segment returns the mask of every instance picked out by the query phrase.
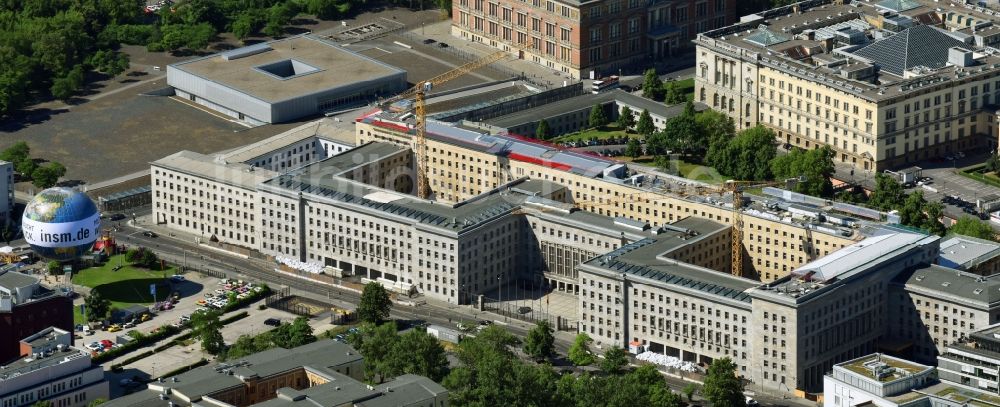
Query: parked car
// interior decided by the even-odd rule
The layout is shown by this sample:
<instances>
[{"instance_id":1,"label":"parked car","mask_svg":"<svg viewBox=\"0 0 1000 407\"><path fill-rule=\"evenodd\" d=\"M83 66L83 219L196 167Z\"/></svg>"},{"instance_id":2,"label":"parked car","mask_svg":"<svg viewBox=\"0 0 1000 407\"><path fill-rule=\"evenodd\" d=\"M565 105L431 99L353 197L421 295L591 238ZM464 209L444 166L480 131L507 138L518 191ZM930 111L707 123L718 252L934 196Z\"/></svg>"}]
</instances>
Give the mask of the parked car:
<instances>
[{"instance_id":1,"label":"parked car","mask_svg":"<svg viewBox=\"0 0 1000 407\"><path fill-rule=\"evenodd\" d=\"M118 221L126 219L126 217L125 215L120 213L116 213L116 214L111 215L110 220L113 221Z\"/></svg>"},{"instance_id":2,"label":"parked car","mask_svg":"<svg viewBox=\"0 0 1000 407\"><path fill-rule=\"evenodd\" d=\"M281 323L280 320L276 318L269 318L264 321L265 325L278 327Z\"/></svg>"},{"instance_id":3,"label":"parked car","mask_svg":"<svg viewBox=\"0 0 1000 407\"><path fill-rule=\"evenodd\" d=\"M120 325L116 324L112 324L114 325L109 326L107 330L109 332L117 332L122 330L123 329Z\"/></svg>"},{"instance_id":4,"label":"parked car","mask_svg":"<svg viewBox=\"0 0 1000 407\"><path fill-rule=\"evenodd\" d=\"M104 348L103 347L99 342L98 342L92 342L84 346L89 350L96 351Z\"/></svg>"},{"instance_id":5,"label":"parked car","mask_svg":"<svg viewBox=\"0 0 1000 407\"><path fill-rule=\"evenodd\" d=\"M422 40L423 44L431 44L435 42L437 42L433 39L427 38L427 39Z\"/></svg>"},{"instance_id":6,"label":"parked car","mask_svg":"<svg viewBox=\"0 0 1000 407\"><path fill-rule=\"evenodd\" d=\"M441 48L447 48L449 45L447 43L441 42L437 45Z\"/></svg>"},{"instance_id":7,"label":"parked car","mask_svg":"<svg viewBox=\"0 0 1000 407\"><path fill-rule=\"evenodd\" d=\"M100 343L102 346L102 347L106 349L109 349L115 344L109 340L105 339L103 340L101 340Z\"/></svg>"},{"instance_id":8,"label":"parked car","mask_svg":"<svg viewBox=\"0 0 1000 407\"><path fill-rule=\"evenodd\" d=\"M143 236L154 238L158 237L158 234L154 233L156 232L148 231L144 231L143 234Z\"/></svg>"}]
</instances>

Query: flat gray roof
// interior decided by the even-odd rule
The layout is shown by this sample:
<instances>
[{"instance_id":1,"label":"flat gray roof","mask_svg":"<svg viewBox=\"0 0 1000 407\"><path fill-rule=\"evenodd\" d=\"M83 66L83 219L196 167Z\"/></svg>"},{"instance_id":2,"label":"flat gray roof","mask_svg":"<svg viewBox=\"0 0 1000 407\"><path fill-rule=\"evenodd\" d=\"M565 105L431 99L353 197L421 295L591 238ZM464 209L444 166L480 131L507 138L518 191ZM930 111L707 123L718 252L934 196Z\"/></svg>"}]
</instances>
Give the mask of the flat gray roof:
<instances>
[{"instance_id":1,"label":"flat gray roof","mask_svg":"<svg viewBox=\"0 0 1000 407\"><path fill-rule=\"evenodd\" d=\"M1000 301L1000 280L997 276L985 277L936 265L926 265L901 273L893 281L898 284L902 284L906 289L941 296L955 302L962 302L985 309Z\"/></svg>"},{"instance_id":2,"label":"flat gray roof","mask_svg":"<svg viewBox=\"0 0 1000 407\"><path fill-rule=\"evenodd\" d=\"M161 388L170 388L171 400L188 405L192 404L182 399L193 400L233 387L245 385L242 378L256 377L264 378L298 368L307 368L324 376L333 377L337 373L332 369L337 366L354 363L362 360L362 356L348 345L332 340L323 340L291 349L275 348L240 359L212 366L203 366L178 375L161 383L151 383L149 389L109 401L108 406L125 406L152 405L149 400L155 400L159 406L165 404L157 398L162 392Z\"/></svg>"},{"instance_id":3,"label":"flat gray roof","mask_svg":"<svg viewBox=\"0 0 1000 407\"><path fill-rule=\"evenodd\" d=\"M329 41L309 35L302 35L255 45L174 64L170 66L201 78L241 92L267 102L274 103L325 90L406 72L399 69L345 49ZM308 65L317 70L284 79L258 69L265 65L292 60Z\"/></svg>"},{"instance_id":4,"label":"flat gray roof","mask_svg":"<svg viewBox=\"0 0 1000 407\"><path fill-rule=\"evenodd\" d=\"M0 272L0 286L11 291L15 289L32 285L37 283L39 279L28 275L13 271L6 271L4 272Z\"/></svg>"},{"instance_id":5,"label":"flat gray roof","mask_svg":"<svg viewBox=\"0 0 1000 407\"><path fill-rule=\"evenodd\" d=\"M348 165L358 166L354 159L358 155L348 152L309 165L264 182L261 186L276 191L283 191L287 194L296 195L301 192L325 200L360 206L374 212L399 216L410 219L414 223L424 224L458 232L512 212L524 199L524 195L513 193L498 193L484 195L480 198L453 204L434 202L376 187L360 182L333 175L342 173ZM366 149L387 153L401 151L399 147L381 143L371 143L353 150L369 160L372 156L365 153Z\"/></svg>"},{"instance_id":6,"label":"flat gray roof","mask_svg":"<svg viewBox=\"0 0 1000 407\"><path fill-rule=\"evenodd\" d=\"M342 144L354 145L353 123L339 124L328 118L310 122L276 135L260 141L242 146L219 155L226 163L245 163L259 157L267 155L291 145L314 137L338 142ZM348 125L351 129L345 129Z\"/></svg>"},{"instance_id":7,"label":"flat gray roof","mask_svg":"<svg viewBox=\"0 0 1000 407\"><path fill-rule=\"evenodd\" d=\"M562 115L571 112L590 108L596 104L603 104L608 103L615 99L613 92L604 92L596 94L585 94L561 100L491 119L483 120L483 122L492 125L505 128L509 128L527 123Z\"/></svg>"},{"instance_id":8,"label":"flat gray roof","mask_svg":"<svg viewBox=\"0 0 1000 407\"><path fill-rule=\"evenodd\" d=\"M644 110L648 110L650 114L668 119L680 115L684 111L685 103L670 106L626 92L620 88L596 94L589 93L534 107L491 119L483 120L484 123L504 128L508 128L548 118L562 115L570 112L589 109L596 104L606 104L616 101L638 109L633 113L637 116ZM706 105L698 102L694 102L695 111L702 111L710 108Z\"/></svg>"},{"instance_id":9,"label":"flat gray roof","mask_svg":"<svg viewBox=\"0 0 1000 407\"><path fill-rule=\"evenodd\" d=\"M279 173L262 168L252 168L248 165L240 163L227 164L221 158L185 150L152 162L153 166L160 167L248 189L255 189L258 184L279 175Z\"/></svg>"},{"instance_id":10,"label":"flat gray roof","mask_svg":"<svg viewBox=\"0 0 1000 407\"><path fill-rule=\"evenodd\" d=\"M0 371L0 384L7 380L11 380L18 376L42 369L58 365L64 362L64 359L74 360L82 358L90 358L90 352L71 347L67 347L61 352L57 351L48 357L36 358L21 358L6 365L0 365L4 367ZM0 397L4 394L0 392Z\"/></svg>"},{"instance_id":11,"label":"flat gray roof","mask_svg":"<svg viewBox=\"0 0 1000 407\"><path fill-rule=\"evenodd\" d=\"M994 242L967 236L959 235L955 235L941 242L939 250L939 256L938 263L942 266L965 270L1000 255L1000 245Z\"/></svg>"},{"instance_id":12,"label":"flat gray roof","mask_svg":"<svg viewBox=\"0 0 1000 407\"><path fill-rule=\"evenodd\" d=\"M661 284L678 286L750 304L751 300L746 291L758 286L760 282L733 276L727 273L703 268L684 263L663 260L660 255L691 243L691 237L683 232L669 231L625 245L610 253L601 255L582 264L582 271L590 267L615 276L628 274L630 279L638 278L649 284ZM729 227L706 219L698 219L689 217L670 225L694 231L699 236Z\"/></svg>"}]
</instances>

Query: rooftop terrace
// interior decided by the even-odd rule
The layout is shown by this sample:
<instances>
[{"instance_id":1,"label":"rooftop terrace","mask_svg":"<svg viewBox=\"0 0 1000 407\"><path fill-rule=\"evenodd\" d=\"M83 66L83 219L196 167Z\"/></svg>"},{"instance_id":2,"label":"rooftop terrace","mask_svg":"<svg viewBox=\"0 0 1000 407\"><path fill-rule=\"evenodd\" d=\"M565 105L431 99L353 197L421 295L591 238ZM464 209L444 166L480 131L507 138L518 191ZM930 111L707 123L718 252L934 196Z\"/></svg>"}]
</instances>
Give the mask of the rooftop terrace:
<instances>
[{"instance_id":1,"label":"rooftop terrace","mask_svg":"<svg viewBox=\"0 0 1000 407\"><path fill-rule=\"evenodd\" d=\"M870 379L882 382L890 382L904 377L923 372L933 368L909 362L904 360L886 356L879 354L873 354L837 365Z\"/></svg>"}]
</instances>

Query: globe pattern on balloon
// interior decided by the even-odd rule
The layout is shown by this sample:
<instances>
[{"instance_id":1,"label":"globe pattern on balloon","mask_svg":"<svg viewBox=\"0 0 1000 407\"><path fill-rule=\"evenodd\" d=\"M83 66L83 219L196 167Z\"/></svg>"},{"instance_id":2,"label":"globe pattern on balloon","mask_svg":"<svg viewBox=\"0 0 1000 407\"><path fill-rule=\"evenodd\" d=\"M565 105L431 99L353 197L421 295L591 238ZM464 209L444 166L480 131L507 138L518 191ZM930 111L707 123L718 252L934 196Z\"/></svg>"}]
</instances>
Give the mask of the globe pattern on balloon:
<instances>
[{"instance_id":1,"label":"globe pattern on balloon","mask_svg":"<svg viewBox=\"0 0 1000 407\"><path fill-rule=\"evenodd\" d=\"M68 188L57 187L47 189L39 193L27 204L22 219L22 230L25 238L36 254L44 258L63 261L73 259L89 253L100 232L100 215L93 201L84 193Z\"/></svg>"}]
</instances>

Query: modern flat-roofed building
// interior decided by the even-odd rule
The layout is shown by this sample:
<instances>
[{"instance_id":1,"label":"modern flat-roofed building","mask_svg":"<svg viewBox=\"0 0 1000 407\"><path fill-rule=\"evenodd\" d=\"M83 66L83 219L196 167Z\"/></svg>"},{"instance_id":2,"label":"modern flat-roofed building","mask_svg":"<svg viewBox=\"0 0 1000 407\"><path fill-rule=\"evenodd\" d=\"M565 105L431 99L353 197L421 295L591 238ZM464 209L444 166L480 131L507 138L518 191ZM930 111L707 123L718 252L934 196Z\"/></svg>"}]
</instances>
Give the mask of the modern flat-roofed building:
<instances>
[{"instance_id":1,"label":"modern flat-roofed building","mask_svg":"<svg viewBox=\"0 0 1000 407\"><path fill-rule=\"evenodd\" d=\"M173 405L178 407L216 405L240 407L256 406L277 407L306 406L398 406L403 407L448 406L448 391L424 376L403 375L377 386L370 386L362 382L364 375L364 361L360 354L347 345L333 340L323 340L291 349L275 348L239 359L195 369L161 381L149 383L147 389L109 401L108 406L120 407Z\"/></svg>"},{"instance_id":2,"label":"modern flat-roofed building","mask_svg":"<svg viewBox=\"0 0 1000 407\"><path fill-rule=\"evenodd\" d=\"M452 24L452 35L462 39L482 43L518 54L520 58L569 74L574 78L595 78L625 72L636 73L638 67L648 67L659 61L674 56L689 47L688 41L700 32L725 26L736 21L736 0L697 1L693 0L674 0L643 2L635 0L545 1L522 2L505 0L497 2L478 0L461 0L453 3Z\"/></svg>"},{"instance_id":3,"label":"modern flat-roofed building","mask_svg":"<svg viewBox=\"0 0 1000 407\"><path fill-rule=\"evenodd\" d=\"M938 358L938 367L925 365L879 353L869 355L837 364L824 378L824 389L823 406L828 407L873 406L882 407L958 407L969 406L992 407L1000 406L995 377L998 360L996 351L976 349L977 344L970 342L970 347L949 349L949 353Z\"/></svg>"},{"instance_id":4,"label":"modern flat-roofed building","mask_svg":"<svg viewBox=\"0 0 1000 407\"><path fill-rule=\"evenodd\" d=\"M1000 20L993 12L961 4L924 0L849 1L832 0L809 0L743 17L737 24L700 33L694 41L697 47L695 99L729 115L741 129L761 124L775 130L779 142L808 149L829 145L835 152L835 161L852 165L859 170L878 170L906 167L909 163L975 149L994 149L997 144L996 106L1000 105L1000 58L991 50L1000 36L996 25Z\"/></svg>"},{"instance_id":5,"label":"modern flat-roofed building","mask_svg":"<svg viewBox=\"0 0 1000 407\"><path fill-rule=\"evenodd\" d=\"M25 338L20 341L20 358L8 363L0 363L0 405L7 407L17 407L30 406L42 401L50 401L53 406L70 407L86 406L96 399L109 399L109 386L101 366L92 364L90 351L71 347L72 333L56 328L50 327Z\"/></svg>"},{"instance_id":6,"label":"modern flat-roofed building","mask_svg":"<svg viewBox=\"0 0 1000 407\"><path fill-rule=\"evenodd\" d=\"M942 354L937 357L939 377L944 380L995 395L1000 396L1000 349L1000 325L991 325L969 333L961 340L948 345Z\"/></svg>"},{"instance_id":7,"label":"modern flat-roofed building","mask_svg":"<svg viewBox=\"0 0 1000 407\"><path fill-rule=\"evenodd\" d=\"M1000 272L1000 244L992 241L961 235L955 235L942 241L938 264L947 267L964 271L983 276L991 276Z\"/></svg>"},{"instance_id":8,"label":"modern flat-roofed building","mask_svg":"<svg viewBox=\"0 0 1000 407\"><path fill-rule=\"evenodd\" d=\"M20 356L20 340L50 327L54 327L67 331L73 331L72 299L65 293L43 287L38 278L13 271L0 271L0 364Z\"/></svg>"},{"instance_id":9,"label":"modern flat-roofed building","mask_svg":"<svg viewBox=\"0 0 1000 407\"><path fill-rule=\"evenodd\" d=\"M279 123L338 109L360 106L379 98L392 95L406 88L406 72L373 59L353 52L322 38L307 34L258 44L169 65L167 69L167 81L178 96L222 113L235 119L253 124Z\"/></svg>"}]
</instances>

